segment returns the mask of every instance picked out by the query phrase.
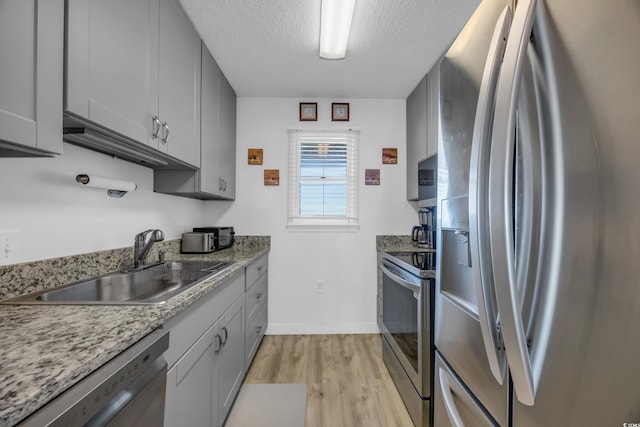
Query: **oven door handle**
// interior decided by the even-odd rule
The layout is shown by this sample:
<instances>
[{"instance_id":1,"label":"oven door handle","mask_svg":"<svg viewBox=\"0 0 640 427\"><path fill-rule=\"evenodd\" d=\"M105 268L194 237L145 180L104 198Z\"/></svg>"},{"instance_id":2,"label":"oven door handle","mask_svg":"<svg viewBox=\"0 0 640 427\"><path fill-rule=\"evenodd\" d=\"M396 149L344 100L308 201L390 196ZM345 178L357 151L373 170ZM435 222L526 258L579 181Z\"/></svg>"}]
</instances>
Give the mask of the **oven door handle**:
<instances>
[{"instance_id":1,"label":"oven door handle","mask_svg":"<svg viewBox=\"0 0 640 427\"><path fill-rule=\"evenodd\" d=\"M390 269L384 264L381 267L383 274L384 274L396 283L412 291L415 295L419 295L421 291L420 287L406 280L400 276L394 271Z\"/></svg>"}]
</instances>

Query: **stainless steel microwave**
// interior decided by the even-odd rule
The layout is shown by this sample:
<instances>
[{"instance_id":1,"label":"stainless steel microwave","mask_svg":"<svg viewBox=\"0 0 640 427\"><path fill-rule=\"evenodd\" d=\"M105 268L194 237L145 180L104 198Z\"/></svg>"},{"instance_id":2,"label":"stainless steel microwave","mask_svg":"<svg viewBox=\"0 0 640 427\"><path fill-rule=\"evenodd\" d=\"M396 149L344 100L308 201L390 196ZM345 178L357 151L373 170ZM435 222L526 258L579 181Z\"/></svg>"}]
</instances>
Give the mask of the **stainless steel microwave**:
<instances>
[{"instance_id":1,"label":"stainless steel microwave","mask_svg":"<svg viewBox=\"0 0 640 427\"><path fill-rule=\"evenodd\" d=\"M438 169L437 158L437 154L434 154L429 157L419 162L418 169L418 207L427 207L436 206L437 202L437 175Z\"/></svg>"}]
</instances>

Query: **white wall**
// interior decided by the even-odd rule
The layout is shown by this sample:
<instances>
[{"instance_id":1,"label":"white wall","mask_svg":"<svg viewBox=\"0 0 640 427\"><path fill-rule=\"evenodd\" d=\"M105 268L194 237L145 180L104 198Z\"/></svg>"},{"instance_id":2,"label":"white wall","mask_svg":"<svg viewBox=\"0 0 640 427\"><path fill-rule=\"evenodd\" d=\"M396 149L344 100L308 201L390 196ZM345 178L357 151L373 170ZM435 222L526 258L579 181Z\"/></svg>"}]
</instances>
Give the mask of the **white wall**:
<instances>
[{"instance_id":1,"label":"white wall","mask_svg":"<svg viewBox=\"0 0 640 427\"><path fill-rule=\"evenodd\" d=\"M161 228L167 240L180 238L180 234L203 221L203 201L153 193L153 173L151 169L64 143L64 155L57 158L0 158L0 229L21 229L21 254L19 262L23 262L128 246L132 246L135 234L149 228ZM138 184L138 190L127 194L121 199L108 197L105 190L86 188L75 182L75 176L79 173L86 173L133 181Z\"/></svg>"},{"instance_id":2,"label":"white wall","mask_svg":"<svg viewBox=\"0 0 640 427\"><path fill-rule=\"evenodd\" d=\"M406 200L406 124L404 99L358 99L346 100L274 98L239 98L237 110L237 182L235 202L205 202L205 220L217 225L234 225L239 235L271 235L269 282L269 334L280 334L377 332L376 319L376 263L375 236L382 234L409 234L412 226L417 222L417 207ZM349 128L360 128L360 231L353 233L328 233L290 232L286 230L287 210L287 129L292 128ZM318 102L318 122L298 122L298 105L300 101ZM331 122L330 115L331 102L350 101L350 122ZM264 163L261 167L247 165L247 148L264 148ZM364 172L366 168L381 168L381 186L364 186ZM382 147L398 147L398 165L381 165ZM280 186L268 187L263 185L263 169L280 169ZM316 293L317 280L324 280L324 293Z\"/></svg>"}]
</instances>

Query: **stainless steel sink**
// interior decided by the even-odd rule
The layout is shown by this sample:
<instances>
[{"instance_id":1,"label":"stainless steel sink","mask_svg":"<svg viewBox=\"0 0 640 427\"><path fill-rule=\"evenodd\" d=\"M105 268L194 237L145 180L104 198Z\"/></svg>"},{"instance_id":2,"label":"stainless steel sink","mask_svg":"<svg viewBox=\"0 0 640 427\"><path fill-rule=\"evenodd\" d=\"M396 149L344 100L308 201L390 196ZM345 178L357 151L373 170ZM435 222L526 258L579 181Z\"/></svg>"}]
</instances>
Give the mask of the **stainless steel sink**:
<instances>
[{"instance_id":1,"label":"stainless steel sink","mask_svg":"<svg viewBox=\"0 0 640 427\"><path fill-rule=\"evenodd\" d=\"M171 298L203 281L220 273L235 262L232 261L169 261L145 268L112 273L11 299L0 302L0 304L93 304L116 305L138 305L163 304Z\"/></svg>"}]
</instances>

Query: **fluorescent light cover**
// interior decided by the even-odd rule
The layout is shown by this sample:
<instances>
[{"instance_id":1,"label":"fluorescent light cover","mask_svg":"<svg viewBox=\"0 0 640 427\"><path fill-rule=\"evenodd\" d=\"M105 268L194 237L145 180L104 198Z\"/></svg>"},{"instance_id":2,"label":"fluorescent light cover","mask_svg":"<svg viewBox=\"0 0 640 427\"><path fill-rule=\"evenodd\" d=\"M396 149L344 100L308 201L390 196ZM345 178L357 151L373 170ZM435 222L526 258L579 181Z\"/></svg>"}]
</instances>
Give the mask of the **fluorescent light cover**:
<instances>
[{"instance_id":1,"label":"fluorescent light cover","mask_svg":"<svg viewBox=\"0 0 640 427\"><path fill-rule=\"evenodd\" d=\"M321 12L320 51L320 57L326 59L342 59L345 57L355 5L355 0L322 0Z\"/></svg>"}]
</instances>

